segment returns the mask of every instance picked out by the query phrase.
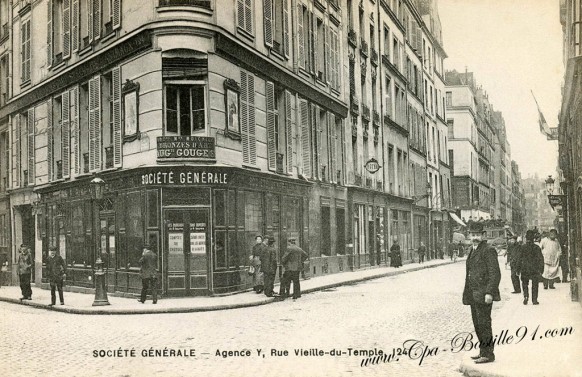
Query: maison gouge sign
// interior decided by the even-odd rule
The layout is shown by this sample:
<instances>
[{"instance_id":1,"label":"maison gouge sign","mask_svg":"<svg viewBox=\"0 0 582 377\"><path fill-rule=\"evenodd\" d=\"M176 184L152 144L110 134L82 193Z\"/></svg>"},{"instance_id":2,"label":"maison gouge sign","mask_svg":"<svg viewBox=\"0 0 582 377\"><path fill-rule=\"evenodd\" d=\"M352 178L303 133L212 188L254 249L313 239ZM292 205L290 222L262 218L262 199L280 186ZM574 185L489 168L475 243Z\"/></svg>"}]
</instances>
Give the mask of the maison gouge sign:
<instances>
[{"instance_id":1,"label":"maison gouge sign","mask_svg":"<svg viewBox=\"0 0 582 377\"><path fill-rule=\"evenodd\" d=\"M196 159L213 160L215 159L215 139L211 137L183 136L164 136L160 137L157 137L157 159L183 159L192 160Z\"/></svg>"}]
</instances>

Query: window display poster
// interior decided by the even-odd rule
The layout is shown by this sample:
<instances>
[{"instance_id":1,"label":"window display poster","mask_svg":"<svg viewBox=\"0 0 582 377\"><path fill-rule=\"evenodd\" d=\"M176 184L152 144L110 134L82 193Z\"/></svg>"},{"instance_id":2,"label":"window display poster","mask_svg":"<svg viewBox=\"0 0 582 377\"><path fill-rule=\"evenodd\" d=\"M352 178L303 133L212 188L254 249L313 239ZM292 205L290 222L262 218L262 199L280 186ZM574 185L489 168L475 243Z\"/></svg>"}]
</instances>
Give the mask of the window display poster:
<instances>
[{"instance_id":1,"label":"window display poster","mask_svg":"<svg viewBox=\"0 0 582 377\"><path fill-rule=\"evenodd\" d=\"M190 235L190 250L191 254L206 254L206 233L204 232L191 232Z\"/></svg>"},{"instance_id":2,"label":"window display poster","mask_svg":"<svg viewBox=\"0 0 582 377\"><path fill-rule=\"evenodd\" d=\"M179 254L183 253L183 233L181 232L170 232L168 235L168 249L170 254Z\"/></svg>"}]
</instances>

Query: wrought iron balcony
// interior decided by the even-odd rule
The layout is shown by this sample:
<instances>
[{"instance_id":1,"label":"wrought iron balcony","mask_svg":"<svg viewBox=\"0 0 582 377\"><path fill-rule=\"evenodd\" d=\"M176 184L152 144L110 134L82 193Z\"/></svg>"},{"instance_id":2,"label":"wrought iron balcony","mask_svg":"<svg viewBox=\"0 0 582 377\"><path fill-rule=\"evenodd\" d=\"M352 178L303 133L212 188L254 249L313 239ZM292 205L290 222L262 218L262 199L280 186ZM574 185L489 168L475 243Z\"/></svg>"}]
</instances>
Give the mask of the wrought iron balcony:
<instances>
[{"instance_id":1,"label":"wrought iron balcony","mask_svg":"<svg viewBox=\"0 0 582 377\"><path fill-rule=\"evenodd\" d=\"M348 33L348 42L353 48L357 47L357 36L356 32L352 29L350 29Z\"/></svg>"},{"instance_id":2,"label":"wrought iron balcony","mask_svg":"<svg viewBox=\"0 0 582 377\"><path fill-rule=\"evenodd\" d=\"M378 64L378 55L377 51L373 48L371 48L371 63L372 65L377 66Z\"/></svg>"},{"instance_id":3,"label":"wrought iron balcony","mask_svg":"<svg viewBox=\"0 0 582 377\"><path fill-rule=\"evenodd\" d=\"M365 120L369 122L370 120L370 108L364 104L362 104L362 118Z\"/></svg>"},{"instance_id":4,"label":"wrought iron balcony","mask_svg":"<svg viewBox=\"0 0 582 377\"><path fill-rule=\"evenodd\" d=\"M211 9L210 6L211 1L209 0L160 0L159 2L159 6L191 6L202 7L207 9Z\"/></svg>"},{"instance_id":5,"label":"wrought iron balcony","mask_svg":"<svg viewBox=\"0 0 582 377\"><path fill-rule=\"evenodd\" d=\"M380 117L380 116L378 112L379 111L373 110L373 124L375 127L379 127Z\"/></svg>"},{"instance_id":6,"label":"wrought iron balcony","mask_svg":"<svg viewBox=\"0 0 582 377\"><path fill-rule=\"evenodd\" d=\"M353 94L350 98L351 106L351 110L352 114L357 115L359 114L359 101Z\"/></svg>"},{"instance_id":7,"label":"wrought iron balcony","mask_svg":"<svg viewBox=\"0 0 582 377\"><path fill-rule=\"evenodd\" d=\"M369 54L368 49L368 45L367 41L363 38L361 38L360 41L360 50L361 54L365 57L368 57Z\"/></svg>"}]
</instances>

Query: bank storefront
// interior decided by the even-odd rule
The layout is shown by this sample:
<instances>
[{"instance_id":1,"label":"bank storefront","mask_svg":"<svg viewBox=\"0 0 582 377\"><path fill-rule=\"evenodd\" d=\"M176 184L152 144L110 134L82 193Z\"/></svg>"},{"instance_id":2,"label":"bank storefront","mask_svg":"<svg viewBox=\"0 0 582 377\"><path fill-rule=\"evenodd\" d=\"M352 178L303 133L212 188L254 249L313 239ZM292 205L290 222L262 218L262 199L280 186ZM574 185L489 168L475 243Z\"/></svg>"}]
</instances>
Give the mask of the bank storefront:
<instances>
[{"instance_id":1,"label":"bank storefront","mask_svg":"<svg viewBox=\"0 0 582 377\"><path fill-rule=\"evenodd\" d=\"M68 264L67 285L93 288L94 262L99 254L105 262L108 291L134 293L141 289L139 263L144 243L147 239L158 256L158 289L167 296L211 295L245 290L253 284L246 271L249 263L249 257L256 234L271 234L276 238L275 246L280 256L285 250L287 236L295 236L306 250L309 183L233 167L181 166L158 166L107 173L99 175L105 182L104 198L97 203L91 200L89 182L91 177L60 185L58 189L40 189L42 213L38 217L39 234L42 240L43 266L46 261L49 246L56 246ZM98 229L96 243L93 229Z\"/></svg>"}]
</instances>

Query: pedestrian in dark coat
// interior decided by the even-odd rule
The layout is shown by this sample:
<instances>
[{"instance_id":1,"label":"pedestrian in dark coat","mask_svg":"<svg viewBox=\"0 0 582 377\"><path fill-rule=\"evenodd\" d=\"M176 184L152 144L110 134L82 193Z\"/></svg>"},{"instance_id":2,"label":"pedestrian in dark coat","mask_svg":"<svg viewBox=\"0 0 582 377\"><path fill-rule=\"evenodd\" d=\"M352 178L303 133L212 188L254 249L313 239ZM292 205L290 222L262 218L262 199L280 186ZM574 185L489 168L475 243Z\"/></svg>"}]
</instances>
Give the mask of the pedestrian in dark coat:
<instances>
[{"instance_id":1,"label":"pedestrian in dark coat","mask_svg":"<svg viewBox=\"0 0 582 377\"><path fill-rule=\"evenodd\" d=\"M391 257L390 266L398 268L402 266L402 261L401 256L400 245L398 244L398 240L394 240L394 242L390 249L391 255Z\"/></svg>"},{"instance_id":2,"label":"pedestrian in dark coat","mask_svg":"<svg viewBox=\"0 0 582 377\"><path fill-rule=\"evenodd\" d=\"M260 256L262 252L263 244L263 239L261 235L257 235L255 238L255 244L252 248L252 254L250 258L250 265L254 267L253 278L253 287L254 291L258 294L262 293L264 288L264 275L261 267Z\"/></svg>"},{"instance_id":3,"label":"pedestrian in dark coat","mask_svg":"<svg viewBox=\"0 0 582 377\"><path fill-rule=\"evenodd\" d=\"M49 247L49 257L47 261L46 266L47 276L50 284L51 290L51 306L56 305L56 299L55 290L58 290L60 302L61 305L64 305L63 282L66 277L66 266L65 262L58 252L56 247Z\"/></svg>"},{"instance_id":4,"label":"pedestrian in dark coat","mask_svg":"<svg viewBox=\"0 0 582 377\"><path fill-rule=\"evenodd\" d=\"M419 263L423 263L424 261L425 256L426 252L426 247L422 241L421 241L420 245L417 251L419 256Z\"/></svg>"},{"instance_id":5,"label":"pedestrian in dark coat","mask_svg":"<svg viewBox=\"0 0 582 377\"><path fill-rule=\"evenodd\" d=\"M527 305L529 297L529 280L532 284L531 296L533 305L538 305L538 286L541 281L543 281L542 274L544 271L544 257L540 247L534 243L535 233L531 230L526 231L526 244L522 245L519 250L519 254L516 263L517 272L521 275L522 289L524 296L523 304Z\"/></svg>"},{"instance_id":6,"label":"pedestrian in dark coat","mask_svg":"<svg viewBox=\"0 0 582 377\"><path fill-rule=\"evenodd\" d=\"M31 300L32 293L31 286L32 257L30 251L23 243L20 247L19 252L17 268L17 272L19 277L20 286L22 295L21 300Z\"/></svg>"},{"instance_id":7,"label":"pedestrian in dark coat","mask_svg":"<svg viewBox=\"0 0 582 377\"><path fill-rule=\"evenodd\" d=\"M470 305L473 324L479 341L480 347L479 355L472 357L476 363L485 363L495 361L494 348L492 336L491 316L492 304L493 301L500 301L499 285L501 276L496 250L483 240L483 225L480 223L473 223L469 230L469 235L473 244L468 255L466 263L466 275L462 301L466 305Z\"/></svg>"},{"instance_id":8,"label":"pedestrian in dark coat","mask_svg":"<svg viewBox=\"0 0 582 377\"><path fill-rule=\"evenodd\" d=\"M277 269L277 253L274 247L275 238L271 236L266 236L264 242L264 244L262 248L260 258L261 262L261 266L264 276L264 292L267 297L273 297L273 290L275 277Z\"/></svg>"},{"instance_id":9,"label":"pedestrian in dark coat","mask_svg":"<svg viewBox=\"0 0 582 377\"><path fill-rule=\"evenodd\" d=\"M509 264L511 272L511 279L513 287L513 291L512 293L516 294L521 293L520 280L518 274L517 260L519 259L520 247L517 243L517 236L514 236L508 240L507 257L506 264Z\"/></svg>"},{"instance_id":10,"label":"pedestrian in dark coat","mask_svg":"<svg viewBox=\"0 0 582 377\"><path fill-rule=\"evenodd\" d=\"M281 261L285 269L284 277L281 284L286 286L282 289L283 295L287 295L290 291L290 285L293 281L293 299L301 298L301 293L299 277L301 271L303 267L303 262L308 258L308 254L306 252L296 245L296 238L290 237L288 240L287 250L283 256Z\"/></svg>"},{"instance_id":11,"label":"pedestrian in dark coat","mask_svg":"<svg viewBox=\"0 0 582 377\"><path fill-rule=\"evenodd\" d=\"M140 299L138 299L139 302L144 303L147 297L147 290L150 289L152 294L153 304L157 304L157 271L158 257L156 253L152 251L150 245L146 242L143 247L142 256L139 261L140 265L140 274L142 281L142 287Z\"/></svg>"}]
</instances>

